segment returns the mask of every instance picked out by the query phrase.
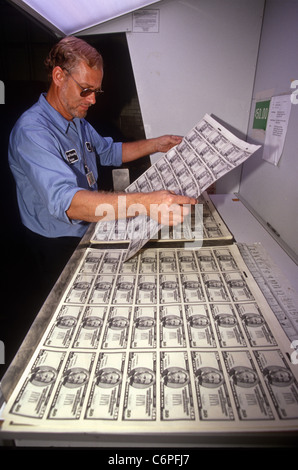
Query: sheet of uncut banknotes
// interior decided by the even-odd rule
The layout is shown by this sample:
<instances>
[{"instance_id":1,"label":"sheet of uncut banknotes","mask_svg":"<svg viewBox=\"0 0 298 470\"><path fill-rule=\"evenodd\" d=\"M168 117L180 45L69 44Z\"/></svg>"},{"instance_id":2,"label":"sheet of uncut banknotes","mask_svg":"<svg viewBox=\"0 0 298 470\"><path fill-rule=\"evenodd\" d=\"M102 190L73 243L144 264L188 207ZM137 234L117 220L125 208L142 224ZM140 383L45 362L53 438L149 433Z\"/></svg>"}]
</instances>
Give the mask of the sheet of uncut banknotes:
<instances>
[{"instance_id":1,"label":"sheet of uncut banknotes","mask_svg":"<svg viewBox=\"0 0 298 470\"><path fill-rule=\"evenodd\" d=\"M250 144L238 138L208 114L206 114L202 120L196 124L180 143L164 155L125 190L128 192L148 192L165 189L181 194L197 198L210 186L227 173L241 164L251 156L260 146ZM93 241L97 242L108 239L121 241L126 240L130 242L126 254L126 259L128 259L140 250L148 240L154 238L161 227L156 221L145 216L138 216L121 223L103 220L97 224L93 237ZM200 239L200 232L193 236Z\"/></svg>"},{"instance_id":2,"label":"sheet of uncut banknotes","mask_svg":"<svg viewBox=\"0 0 298 470\"><path fill-rule=\"evenodd\" d=\"M230 245L189 250L178 248L145 248L125 262L127 250L88 248L80 264L70 280L47 328L2 413L2 429L28 431L33 430L108 433L148 433L172 432L185 433L282 430L298 429L298 396L297 367L291 359L290 343L244 262L236 245Z\"/></svg>"}]
</instances>

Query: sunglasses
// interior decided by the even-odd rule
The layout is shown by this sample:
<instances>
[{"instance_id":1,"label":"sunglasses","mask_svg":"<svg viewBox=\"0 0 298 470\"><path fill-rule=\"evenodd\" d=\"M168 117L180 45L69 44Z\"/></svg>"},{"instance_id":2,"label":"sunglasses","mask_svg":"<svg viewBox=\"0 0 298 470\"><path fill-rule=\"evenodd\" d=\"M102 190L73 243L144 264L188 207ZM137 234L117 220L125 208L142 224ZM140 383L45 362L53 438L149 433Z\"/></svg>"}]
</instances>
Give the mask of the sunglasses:
<instances>
[{"instance_id":1,"label":"sunglasses","mask_svg":"<svg viewBox=\"0 0 298 470\"><path fill-rule=\"evenodd\" d=\"M65 69L68 74L69 74L72 79L81 89L82 90L80 94L81 97L86 97L92 94L93 92L96 96L97 95L101 93L105 93L104 92L101 88L97 89L84 88L78 83L67 69Z\"/></svg>"}]
</instances>

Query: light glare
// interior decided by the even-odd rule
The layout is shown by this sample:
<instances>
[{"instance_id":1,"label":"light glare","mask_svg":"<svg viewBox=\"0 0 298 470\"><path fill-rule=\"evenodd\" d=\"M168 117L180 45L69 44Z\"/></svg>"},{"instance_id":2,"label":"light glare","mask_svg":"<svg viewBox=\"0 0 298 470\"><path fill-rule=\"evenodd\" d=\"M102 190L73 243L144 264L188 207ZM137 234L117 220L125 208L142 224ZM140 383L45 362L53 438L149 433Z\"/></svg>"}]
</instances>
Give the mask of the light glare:
<instances>
[{"instance_id":1,"label":"light glare","mask_svg":"<svg viewBox=\"0 0 298 470\"><path fill-rule=\"evenodd\" d=\"M102 23L147 6L160 0L62 0L52 0L48 1L32 0L23 0L22 2L14 1L21 7L22 3L27 5L64 34L69 35Z\"/></svg>"}]
</instances>

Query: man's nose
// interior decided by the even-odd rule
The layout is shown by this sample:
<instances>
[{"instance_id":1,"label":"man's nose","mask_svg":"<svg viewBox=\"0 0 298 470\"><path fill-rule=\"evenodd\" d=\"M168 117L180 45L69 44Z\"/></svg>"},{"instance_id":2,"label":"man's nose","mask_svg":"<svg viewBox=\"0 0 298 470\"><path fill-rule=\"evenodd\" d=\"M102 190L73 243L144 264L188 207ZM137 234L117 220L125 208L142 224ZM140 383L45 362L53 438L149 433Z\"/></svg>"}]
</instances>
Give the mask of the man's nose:
<instances>
[{"instance_id":1,"label":"man's nose","mask_svg":"<svg viewBox=\"0 0 298 470\"><path fill-rule=\"evenodd\" d=\"M96 102L96 94L97 93L93 92L87 97L88 102L91 104L95 104Z\"/></svg>"}]
</instances>

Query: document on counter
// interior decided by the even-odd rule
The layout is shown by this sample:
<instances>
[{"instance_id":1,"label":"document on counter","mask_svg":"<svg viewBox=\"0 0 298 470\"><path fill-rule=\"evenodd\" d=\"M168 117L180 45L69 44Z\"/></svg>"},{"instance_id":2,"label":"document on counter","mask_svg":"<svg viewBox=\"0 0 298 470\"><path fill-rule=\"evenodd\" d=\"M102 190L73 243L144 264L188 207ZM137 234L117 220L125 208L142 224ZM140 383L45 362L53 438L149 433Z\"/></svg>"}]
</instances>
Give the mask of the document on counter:
<instances>
[{"instance_id":1,"label":"document on counter","mask_svg":"<svg viewBox=\"0 0 298 470\"><path fill-rule=\"evenodd\" d=\"M197 198L217 180L249 158L260 146L250 144L238 138L208 114L206 114L183 139L181 143L166 153L126 189L126 193L137 192L148 192L165 189L184 195ZM139 251L149 239L154 237L161 228L160 224L149 217L143 216L137 216L129 220L129 236L130 242L126 254L127 260ZM96 227L97 238L100 233L105 234L111 222L103 220L99 222ZM123 220L121 231L125 233L128 229Z\"/></svg>"},{"instance_id":2,"label":"document on counter","mask_svg":"<svg viewBox=\"0 0 298 470\"><path fill-rule=\"evenodd\" d=\"M290 343L245 264L236 245L187 250L176 248L144 249L125 263L125 250L88 248L54 312L46 329L2 412L2 430L27 431L117 433L181 433L278 431L298 429L298 396L297 367L290 360Z\"/></svg>"}]
</instances>

